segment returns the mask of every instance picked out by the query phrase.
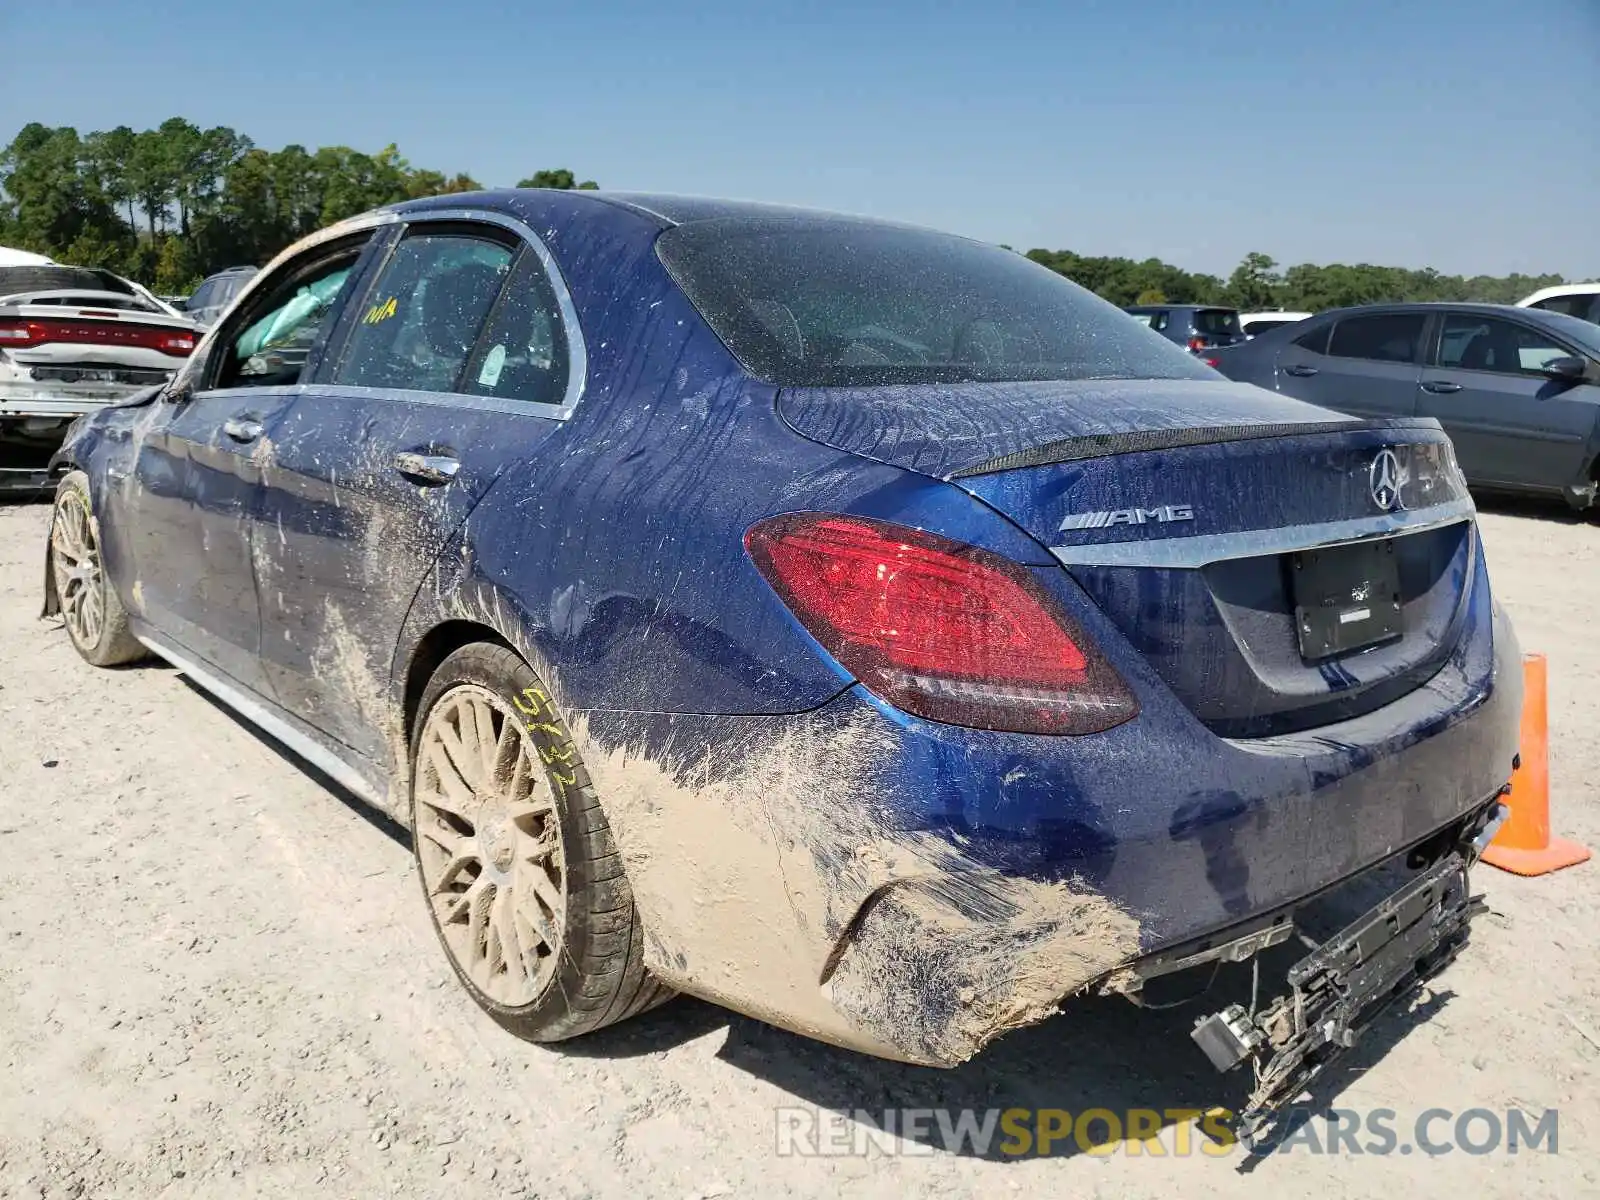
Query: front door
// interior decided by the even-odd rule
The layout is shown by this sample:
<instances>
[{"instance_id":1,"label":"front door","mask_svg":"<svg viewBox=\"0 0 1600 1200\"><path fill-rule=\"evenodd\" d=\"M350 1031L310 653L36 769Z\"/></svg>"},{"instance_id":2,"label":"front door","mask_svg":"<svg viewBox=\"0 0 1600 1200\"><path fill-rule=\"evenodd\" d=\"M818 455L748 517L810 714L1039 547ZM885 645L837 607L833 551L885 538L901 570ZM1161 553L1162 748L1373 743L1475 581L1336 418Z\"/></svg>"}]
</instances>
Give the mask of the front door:
<instances>
[{"instance_id":1,"label":"front door","mask_svg":"<svg viewBox=\"0 0 1600 1200\"><path fill-rule=\"evenodd\" d=\"M397 733L387 702L393 655L412 600L443 547L498 477L560 429L569 386L567 336L551 281L537 252L508 229L487 223L416 221L409 226L335 335L338 342L312 384L300 392L278 429L255 554L263 603L263 655L279 702L367 759L382 764Z\"/></svg>"},{"instance_id":2,"label":"front door","mask_svg":"<svg viewBox=\"0 0 1600 1200\"><path fill-rule=\"evenodd\" d=\"M263 472L270 467L277 429L290 407L309 355L332 326L370 231L285 264L251 304L207 343L206 359L193 364L158 403L142 433L132 479L123 485L135 574L129 597L135 613L156 631L214 669L260 693L268 690L260 661L260 614L251 547Z\"/></svg>"},{"instance_id":3,"label":"front door","mask_svg":"<svg viewBox=\"0 0 1600 1200\"><path fill-rule=\"evenodd\" d=\"M1590 386L1551 379L1539 369L1549 360L1578 353L1535 328L1516 321L1465 312L1446 315L1431 365L1421 374L1419 414L1437 418L1451 436L1462 469L1472 483L1554 490L1578 481L1596 417Z\"/></svg>"}]
</instances>

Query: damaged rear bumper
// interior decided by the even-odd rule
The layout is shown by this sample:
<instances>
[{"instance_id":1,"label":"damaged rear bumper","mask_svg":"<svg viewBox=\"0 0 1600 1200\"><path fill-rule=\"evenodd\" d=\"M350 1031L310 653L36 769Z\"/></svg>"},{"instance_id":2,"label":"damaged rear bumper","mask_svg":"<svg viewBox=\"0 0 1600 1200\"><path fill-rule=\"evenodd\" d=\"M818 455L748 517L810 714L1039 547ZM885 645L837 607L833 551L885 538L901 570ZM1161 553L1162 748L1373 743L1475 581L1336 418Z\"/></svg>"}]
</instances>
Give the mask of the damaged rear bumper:
<instances>
[{"instance_id":1,"label":"damaged rear bumper","mask_svg":"<svg viewBox=\"0 0 1600 1200\"><path fill-rule=\"evenodd\" d=\"M1289 933L1269 926L1321 895L1412 849L1433 862L1508 779L1516 750L1522 685L1517 639L1478 580L1470 631L1435 678L1384 709L1307 733L1245 741L1216 738L1177 705L1152 693L1140 719L1089 739L1043 738L947 726L904 715L854 687L813 712L761 717L585 712L580 747L610 820L648 937L646 964L667 984L797 1031L881 1056L934 1066L955 1067L1004 1032L1047 1018L1068 997L1093 989L1130 992L1125 973L1180 959L1197 945L1255 936L1232 951L1242 960Z\"/></svg>"},{"instance_id":2,"label":"damaged rear bumper","mask_svg":"<svg viewBox=\"0 0 1600 1200\"><path fill-rule=\"evenodd\" d=\"M1458 842L1442 857L1294 964L1286 973L1287 990L1257 1010L1234 1004L1198 1020L1191 1036L1219 1071L1225 1072L1250 1062L1256 1083L1235 1124L1245 1142L1254 1142L1330 1063L1353 1045L1387 1007L1408 995L1450 963L1468 941L1471 919L1483 906L1469 891L1468 870L1505 818L1506 809L1496 800L1462 828Z\"/></svg>"}]
</instances>

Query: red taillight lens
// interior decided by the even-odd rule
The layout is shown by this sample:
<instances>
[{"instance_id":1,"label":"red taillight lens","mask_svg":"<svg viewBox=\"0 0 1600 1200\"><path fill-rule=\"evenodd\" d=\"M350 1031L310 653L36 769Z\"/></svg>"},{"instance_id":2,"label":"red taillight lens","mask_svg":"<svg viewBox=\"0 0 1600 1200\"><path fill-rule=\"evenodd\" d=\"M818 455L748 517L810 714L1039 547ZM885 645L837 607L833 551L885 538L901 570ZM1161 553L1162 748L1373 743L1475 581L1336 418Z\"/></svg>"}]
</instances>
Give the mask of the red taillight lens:
<instances>
[{"instance_id":1,"label":"red taillight lens","mask_svg":"<svg viewBox=\"0 0 1600 1200\"><path fill-rule=\"evenodd\" d=\"M170 333L157 338L155 348L169 354L180 356L186 356L194 350L196 343L193 335L186 333Z\"/></svg>"},{"instance_id":2,"label":"red taillight lens","mask_svg":"<svg viewBox=\"0 0 1600 1200\"><path fill-rule=\"evenodd\" d=\"M12 321L0 323L0 345L24 349L54 343L62 343L145 348L180 357L187 356L195 347L195 337L192 332L132 323L60 320L40 320Z\"/></svg>"},{"instance_id":3,"label":"red taillight lens","mask_svg":"<svg viewBox=\"0 0 1600 1200\"><path fill-rule=\"evenodd\" d=\"M1139 707L1130 690L1024 567L980 549L901 526L855 517L803 512L766 520L746 533L746 547L760 571L811 634L862 684L902 710L934 720L982 728L1044 734L1082 734L1105 730L1136 716Z\"/></svg>"},{"instance_id":4,"label":"red taillight lens","mask_svg":"<svg viewBox=\"0 0 1600 1200\"><path fill-rule=\"evenodd\" d=\"M1220 360L1214 357L1208 357L1203 359L1206 365L1213 368L1219 368Z\"/></svg>"}]
</instances>

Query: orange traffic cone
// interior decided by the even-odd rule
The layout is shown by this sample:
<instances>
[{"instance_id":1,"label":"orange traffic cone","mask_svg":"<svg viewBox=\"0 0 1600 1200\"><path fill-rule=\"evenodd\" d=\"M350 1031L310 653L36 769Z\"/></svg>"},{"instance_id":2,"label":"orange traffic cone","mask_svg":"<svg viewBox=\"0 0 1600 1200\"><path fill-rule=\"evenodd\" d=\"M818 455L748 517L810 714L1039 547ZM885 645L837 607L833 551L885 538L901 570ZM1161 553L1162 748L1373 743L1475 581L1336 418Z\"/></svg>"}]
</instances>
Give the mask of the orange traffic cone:
<instances>
[{"instance_id":1,"label":"orange traffic cone","mask_svg":"<svg viewBox=\"0 0 1600 1200\"><path fill-rule=\"evenodd\" d=\"M1552 837L1549 816L1547 661L1543 654L1529 654L1524 657L1525 694L1521 722L1520 765L1513 773L1510 792L1506 800L1511 815L1482 855L1483 862L1522 876L1537 876L1589 860L1591 850L1575 842Z\"/></svg>"}]
</instances>

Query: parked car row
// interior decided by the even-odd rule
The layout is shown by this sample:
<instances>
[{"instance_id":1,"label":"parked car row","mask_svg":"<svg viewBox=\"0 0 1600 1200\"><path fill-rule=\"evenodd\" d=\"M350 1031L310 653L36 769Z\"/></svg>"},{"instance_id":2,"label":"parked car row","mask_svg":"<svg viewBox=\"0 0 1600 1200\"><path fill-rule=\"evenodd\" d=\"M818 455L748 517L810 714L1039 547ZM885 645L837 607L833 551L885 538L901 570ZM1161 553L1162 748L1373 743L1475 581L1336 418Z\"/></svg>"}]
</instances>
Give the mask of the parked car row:
<instances>
[{"instance_id":1,"label":"parked car row","mask_svg":"<svg viewBox=\"0 0 1600 1200\"><path fill-rule=\"evenodd\" d=\"M1600 481L1600 325L1540 305L1510 306L1435 303L1367 306L1332 311L1262 334L1246 344L1208 351L1206 359L1226 376L1340 412L1367 418L1435 418L1451 437L1461 469L1475 488L1562 496L1575 508L1592 506Z\"/></svg>"},{"instance_id":2,"label":"parked car row","mask_svg":"<svg viewBox=\"0 0 1600 1200\"><path fill-rule=\"evenodd\" d=\"M1225 307L1183 304L1135 305L1125 311L1227 375L1343 413L1372 417L1430 417L1439 420L1454 441L1460 466L1474 487L1561 496L1578 509L1594 505L1600 485L1600 282L1544 288L1513 306L1453 304L1371 305L1320 313L1272 311L1240 313Z\"/></svg>"}]
</instances>

